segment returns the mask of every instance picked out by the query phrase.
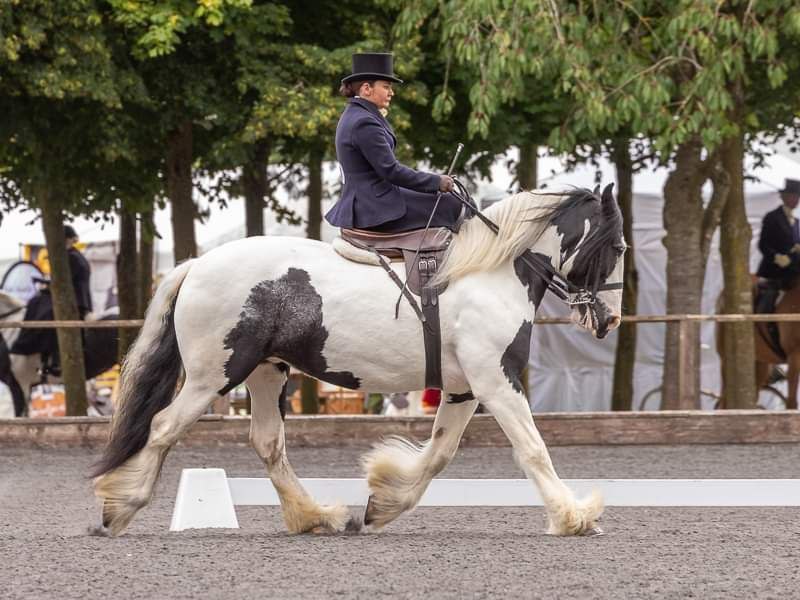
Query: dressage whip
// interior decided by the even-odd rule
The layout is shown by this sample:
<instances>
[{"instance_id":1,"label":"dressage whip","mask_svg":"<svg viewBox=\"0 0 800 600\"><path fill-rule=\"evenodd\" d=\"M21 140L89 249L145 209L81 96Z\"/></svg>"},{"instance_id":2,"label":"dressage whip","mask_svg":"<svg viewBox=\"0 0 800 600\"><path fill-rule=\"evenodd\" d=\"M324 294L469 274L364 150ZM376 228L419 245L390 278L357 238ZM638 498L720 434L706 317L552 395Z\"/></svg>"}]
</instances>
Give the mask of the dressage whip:
<instances>
[{"instance_id":1,"label":"dressage whip","mask_svg":"<svg viewBox=\"0 0 800 600\"><path fill-rule=\"evenodd\" d=\"M417 260L423 244L424 239L423 235L416 250L409 272L406 277L397 300L395 310L395 320L399 315L399 306L407 289L409 279L415 268L417 268ZM431 213L424 229L426 233L429 229L433 218L437 209L443 193L442 191L438 191ZM446 174L447 176L451 176L457 161L464 147L463 143L458 143L457 148ZM423 316L423 321L425 320Z\"/></svg>"}]
</instances>

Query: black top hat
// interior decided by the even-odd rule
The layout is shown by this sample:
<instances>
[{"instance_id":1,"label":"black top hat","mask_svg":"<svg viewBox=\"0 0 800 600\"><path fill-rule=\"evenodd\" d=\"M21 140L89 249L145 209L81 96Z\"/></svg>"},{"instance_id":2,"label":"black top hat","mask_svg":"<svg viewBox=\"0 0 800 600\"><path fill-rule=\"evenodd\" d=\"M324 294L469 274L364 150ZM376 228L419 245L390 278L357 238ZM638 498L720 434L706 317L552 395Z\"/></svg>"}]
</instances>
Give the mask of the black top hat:
<instances>
[{"instance_id":1,"label":"black top hat","mask_svg":"<svg viewBox=\"0 0 800 600\"><path fill-rule=\"evenodd\" d=\"M390 81L398 83L403 83L403 81L395 76L393 70L393 55L390 53L361 53L352 55L352 73L341 80L343 84L353 81L378 79Z\"/></svg>"},{"instance_id":2,"label":"black top hat","mask_svg":"<svg viewBox=\"0 0 800 600\"><path fill-rule=\"evenodd\" d=\"M73 238L77 238L79 237L75 230L72 226L68 225L64 225L64 233L65 239Z\"/></svg>"},{"instance_id":3,"label":"black top hat","mask_svg":"<svg viewBox=\"0 0 800 600\"><path fill-rule=\"evenodd\" d=\"M785 184L784 189L779 190L780 193L795 194L800 195L800 180L789 179L785 179Z\"/></svg>"}]
</instances>

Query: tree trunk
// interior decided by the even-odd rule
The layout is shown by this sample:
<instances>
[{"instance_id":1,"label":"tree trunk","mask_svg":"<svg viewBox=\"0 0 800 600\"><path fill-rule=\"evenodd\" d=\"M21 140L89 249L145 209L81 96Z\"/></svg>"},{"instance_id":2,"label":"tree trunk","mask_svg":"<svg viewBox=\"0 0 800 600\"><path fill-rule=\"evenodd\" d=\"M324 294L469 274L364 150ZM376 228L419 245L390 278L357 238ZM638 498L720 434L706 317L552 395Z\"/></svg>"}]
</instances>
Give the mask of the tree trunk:
<instances>
[{"instance_id":1,"label":"tree trunk","mask_svg":"<svg viewBox=\"0 0 800 600\"><path fill-rule=\"evenodd\" d=\"M634 316L637 312L638 274L636 267L634 253L633 220L633 171L630 153L629 140L625 139L616 143L613 152L613 159L615 163L618 189L617 197L623 217L623 226L624 236L628 246L624 259L623 314ZM619 329L615 358L611 409L617 411L631 410L633 406L633 379L636 350L636 340L637 332L635 323L626 323L624 319Z\"/></svg>"},{"instance_id":2,"label":"tree trunk","mask_svg":"<svg viewBox=\"0 0 800 600\"><path fill-rule=\"evenodd\" d=\"M667 301L666 306L668 314L700 313L705 265L702 253L703 229L703 208L701 190L705 177L701 155L702 145L696 140L692 140L681 145L677 151L675 168L669 175L664 187L664 200L663 217L666 235L663 241L667 251ZM666 327L664 358L662 409L694 409L699 407L700 387L699 327L697 323L668 323Z\"/></svg>"},{"instance_id":3,"label":"tree trunk","mask_svg":"<svg viewBox=\"0 0 800 600\"><path fill-rule=\"evenodd\" d=\"M138 317L140 313L137 289L137 248L135 215L127 211L123 203L119 213L120 224L119 251L117 262L117 293L119 309L119 318L123 320L134 319ZM126 328L120 328L118 340L118 362L121 364L129 348L132 344L137 334L136 329Z\"/></svg>"},{"instance_id":4,"label":"tree trunk","mask_svg":"<svg viewBox=\"0 0 800 600\"><path fill-rule=\"evenodd\" d=\"M37 198L41 207L43 230L46 242L51 272L51 282L50 286L55 320L80 320L66 249L62 205L58 199L52 196L50 190L59 187L55 184L39 191ZM62 376L64 382L66 405L66 415L71 416L86 416L87 406L85 371L81 329L58 328L57 332Z\"/></svg>"},{"instance_id":5,"label":"tree trunk","mask_svg":"<svg viewBox=\"0 0 800 600\"><path fill-rule=\"evenodd\" d=\"M723 210L720 231L720 247L724 278L721 313L752 314L752 296L749 266L749 254L752 232L746 216L743 178L744 162L743 135L739 133L726 139L721 149L722 168L728 177L729 188L726 202ZM755 369L754 329L752 323L720 323L724 329L722 352L723 406L734 409L755 408L757 397Z\"/></svg>"},{"instance_id":6,"label":"tree trunk","mask_svg":"<svg viewBox=\"0 0 800 600\"><path fill-rule=\"evenodd\" d=\"M154 207L151 203L151 210L140 213L139 245L137 271L138 307L139 312L137 316L141 318L146 311L153 293L153 268L154 246L153 241L155 230L153 218Z\"/></svg>"},{"instance_id":7,"label":"tree trunk","mask_svg":"<svg viewBox=\"0 0 800 600\"><path fill-rule=\"evenodd\" d=\"M538 147L534 144L524 144L519 146L519 161L517 165L517 172L516 172L518 184L520 190L531 190L536 189L538 182L538 155L537 157Z\"/></svg>"},{"instance_id":8,"label":"tree trunk","mask_svg":"<svg viewBox=\"0 0 800 600\"><path fill-rule=\"evenodd\" d=\"M268 192L267 169L267 162L269 155L269 145L264 141L260 141L255 145L252 157L248 163L243 166L242 182L244 190L246 219L246 237L265 235L264 218L265 198Z\"/></svg>"},{"instance_id":9,"label":"tree trunk","mask_svg":"<svg viewBox=\"0 0 800 600\"><path fill-rule=\"evenodd\" d=\"M167 189L172 211L171 217L174 245L174 259L177 264L189 258L197 256L197 247L194 226L196 214L196 208L192 199L192 123L187 120L168 136L167 161Z\"/></svg>"},{"instance_id":10,"label":"tree trunk","mask_svg":"<svg viewBox=\"0 0 800 600\"><path fill-rule=\"evenodd\" d=\"M322 213L321 209L322 197L322 161L323 155L321 151L313 150L309 158L308 168L309 172L308 197L308 207L307 238L321 240L321 227ZM304 375L301 385L301 400L303 413L315 414L319 412L318 384L316 380Z\"/></svg>"}]
</instances>

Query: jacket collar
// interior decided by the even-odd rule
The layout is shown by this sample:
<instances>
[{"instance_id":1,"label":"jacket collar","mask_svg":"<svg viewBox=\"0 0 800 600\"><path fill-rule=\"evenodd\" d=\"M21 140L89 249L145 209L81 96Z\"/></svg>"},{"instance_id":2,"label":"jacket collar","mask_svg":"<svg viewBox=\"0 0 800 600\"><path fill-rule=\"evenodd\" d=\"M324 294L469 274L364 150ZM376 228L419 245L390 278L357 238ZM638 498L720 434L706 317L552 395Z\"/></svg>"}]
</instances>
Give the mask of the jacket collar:
<instances>
[{"instance_id":1,"label":"jacket collar","mask_svg":"<svg viewBox=\"0 0 800 600\"><path fill-rule=\"evenodd\" d=\"M386 119L380 112L377 106L371 102L368 101L361 98L354 97L349 99L349 104L359 106L376 116L392 136L394 139L395 135L392 127Z\"/></svg>"},{"instance_id":2,"label":"jacket collar","mask_svg":"<svg viewBox=\"0 0 800 600\"><path fill-rule=\"evenodd\" d=\"M358 105L372 113L384 121L386 121L376 105L369 101L361 98L355 97L349 99L349 103Z\"/></svg>"}]
</instances>

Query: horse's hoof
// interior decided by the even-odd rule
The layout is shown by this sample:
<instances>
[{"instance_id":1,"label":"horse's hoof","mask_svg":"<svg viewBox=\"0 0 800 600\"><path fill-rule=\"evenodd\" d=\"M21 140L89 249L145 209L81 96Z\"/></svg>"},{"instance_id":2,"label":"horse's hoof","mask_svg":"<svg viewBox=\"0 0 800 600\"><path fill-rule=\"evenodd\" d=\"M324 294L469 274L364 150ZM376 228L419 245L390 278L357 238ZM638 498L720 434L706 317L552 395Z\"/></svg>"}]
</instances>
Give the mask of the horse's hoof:
<instances>
[{"instance_id":1,"label":"horse's hoof","mask_svg":"<svg viewBox=\"0 0 800 600\"><path fill-rule=\"evenodd\" d=\"M361 521L355 517L351 517L346 524L344 532L347 533L358 533L362 530L363 525Z\"/></svg>"},{"instance_id":2,"label":"horse's hoof","mask_svg":"<svg viewBox=\"0 0 800 600\"><path fill-rule=\"evenodd\" d=\"M584 537L597 537L605 535L605 532L599 527L596 526L587 530L581 534Z\"/></svg>"},{"instance_id":3,"label":"horse's hoof","mask_svg":"<svg viewBox=\"0 0 800 600\"><path fill-rule=\"evenodd\" d=\"M87 534L91 536L106 537L113 537L110 531L106 526L102 525L97 525L93 526L89 526L87 529Z\"/></svg>"}]
</instances>

